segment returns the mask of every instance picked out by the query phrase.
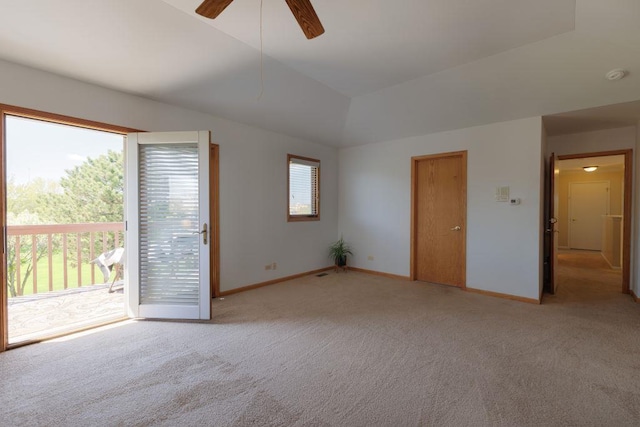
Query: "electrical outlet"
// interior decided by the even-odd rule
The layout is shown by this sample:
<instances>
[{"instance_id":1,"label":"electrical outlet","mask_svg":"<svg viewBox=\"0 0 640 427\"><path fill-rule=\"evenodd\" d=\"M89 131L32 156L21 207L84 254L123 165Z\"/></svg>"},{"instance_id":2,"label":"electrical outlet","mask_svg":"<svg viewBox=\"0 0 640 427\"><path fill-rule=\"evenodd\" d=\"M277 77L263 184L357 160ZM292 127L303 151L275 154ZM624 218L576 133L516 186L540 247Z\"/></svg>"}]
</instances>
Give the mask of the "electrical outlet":
<instances>
[{"instance_id":1,"label":"electrical outlet","mask_svg":"<svg viewBox=\"0 0 640 427\"><path fill-rule=\"evenodd\" d=\"M265 270L272 270L272 264L268 264L266 265L265 266Z\"/></svg>"},{"instance_id":2,"label":"electrical outlet","mask_svg":"<svg viewBox=\"0 0 640 427\"><path fill-rule=\"evenodd\" d=\"M275 270L277 269L277 264L278 263L274 262L272 264L272 269Z\"/></svg>"},{"instance_id":3,"label":"electrical outlet","mask_svg":"<svg viewBox=\"0 0 640 427\"><path fill-rule=\"evenodd\" d=\"M373 255L370 255L366 258L370 261L373 261L374 260L374 256Z\"/></svg>"}]
</instances>

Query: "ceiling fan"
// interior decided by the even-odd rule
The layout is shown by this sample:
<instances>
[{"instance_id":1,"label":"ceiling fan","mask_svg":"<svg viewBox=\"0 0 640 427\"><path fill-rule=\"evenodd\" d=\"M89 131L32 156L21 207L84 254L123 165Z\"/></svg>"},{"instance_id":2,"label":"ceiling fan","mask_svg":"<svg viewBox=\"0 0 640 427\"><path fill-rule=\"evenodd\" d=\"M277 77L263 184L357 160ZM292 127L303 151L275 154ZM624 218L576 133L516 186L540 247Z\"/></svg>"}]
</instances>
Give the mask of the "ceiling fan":
<instances>
[{"instance_id":1,"label":"ceiling fan","mask_svg":"<svg viewBox=\"0 0 640 427\"><path fill-rule=\"evenodd\" d=\"M311 0L285 0L299 24L307 39L312 39L324 33L324 29L310 1ZM233 0L204 0L200 6L195 11L200 15L211 19L215 19Z\"/></svg>"}]
</instances>

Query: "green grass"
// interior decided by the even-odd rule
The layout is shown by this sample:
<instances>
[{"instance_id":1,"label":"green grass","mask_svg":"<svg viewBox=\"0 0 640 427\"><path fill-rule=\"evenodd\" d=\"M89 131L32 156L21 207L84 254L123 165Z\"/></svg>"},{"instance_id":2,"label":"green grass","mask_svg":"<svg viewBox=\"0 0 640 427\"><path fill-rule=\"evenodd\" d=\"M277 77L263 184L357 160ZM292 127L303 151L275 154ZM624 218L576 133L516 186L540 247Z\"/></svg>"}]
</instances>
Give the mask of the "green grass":
<instances>
[{"instance_id":1,"label":"green grass","mask_svg":"<svg viewBox=\"0 0 640 427\"><path fill-rule=\"evenodd\" d=\"M37 293L49 292L51 290L56 291L65 289L64 284L64 279L63 258L62 253L52 254L52 288L49 287L49 262L46 256L41 259L37 265ZM103 275L99 268L89 263L89 260L83 259L81 267L82 286L86 286L103 283ZM72 266L71 257L67 258L67 277L68 279L67 288L78 288L78 271L77 267ZM33 295L33 272L28 279L23 291L23 295ZM21 276L24 277L26 267L23 265L21 269ZM93 268L95 281L91 281L91 274ZM113 280L116 271L113 271L109 280Z\"/></svg>"}]
</instances>

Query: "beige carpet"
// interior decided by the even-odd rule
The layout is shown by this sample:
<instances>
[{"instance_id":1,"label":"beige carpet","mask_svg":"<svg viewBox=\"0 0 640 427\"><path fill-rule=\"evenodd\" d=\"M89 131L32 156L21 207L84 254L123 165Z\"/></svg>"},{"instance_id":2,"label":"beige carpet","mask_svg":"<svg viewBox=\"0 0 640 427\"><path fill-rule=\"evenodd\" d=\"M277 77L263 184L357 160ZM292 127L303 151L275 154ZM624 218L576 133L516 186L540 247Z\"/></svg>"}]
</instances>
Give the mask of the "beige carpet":
<instances>
[{"instance_id":1,"label":"beige carpet","mask_svg":"<svg viewBox=\"0 0 640 427\"><path fill-rule=\"evenodd\" d=\"M215 319L209 323L137 321L73 339L34 345L0 354L0 425L82 426L97 425L118 426L394 426L417 425L473 426L494 425L638 425L640 418L640 304L633 303L628 295L614 294L604 303L574 300L560 296L550 297L540 306L488 297L439 286L406 282L351 272L309 277L232 296L214 302Z\"/></svg>"}]
</instances>

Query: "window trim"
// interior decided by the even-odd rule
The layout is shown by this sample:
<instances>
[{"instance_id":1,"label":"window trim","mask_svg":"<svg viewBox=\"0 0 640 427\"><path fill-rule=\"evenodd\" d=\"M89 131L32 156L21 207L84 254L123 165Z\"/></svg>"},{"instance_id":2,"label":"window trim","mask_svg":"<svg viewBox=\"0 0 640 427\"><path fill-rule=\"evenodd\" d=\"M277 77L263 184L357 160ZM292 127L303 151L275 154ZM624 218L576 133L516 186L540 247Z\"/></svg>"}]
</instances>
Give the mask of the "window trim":
<instances>
[{"instance_id":1,"label":"window trim","mask_svg":"<svg viewBox=\"0 0 640 427\"><path fill-rule=\"evenodd\" d=\"M291 154L287 154L287 207L287 221L290 222L320 221L321 203L320 190L321 174L321 162L317 159ZM290 214L290 200L291 196L290 179L290 165L292 159L297 159L309 162L313 162L318 164L317 171L316 193L315 197L316 201L317 214L294 215Z\"/></svg>"}]
</instances>

